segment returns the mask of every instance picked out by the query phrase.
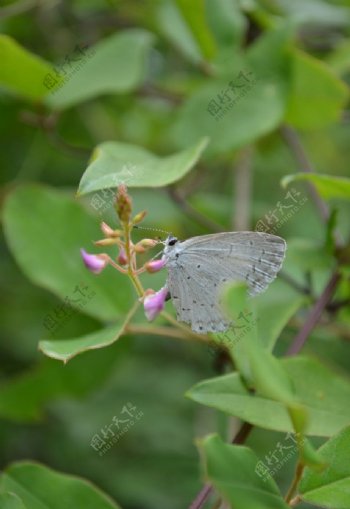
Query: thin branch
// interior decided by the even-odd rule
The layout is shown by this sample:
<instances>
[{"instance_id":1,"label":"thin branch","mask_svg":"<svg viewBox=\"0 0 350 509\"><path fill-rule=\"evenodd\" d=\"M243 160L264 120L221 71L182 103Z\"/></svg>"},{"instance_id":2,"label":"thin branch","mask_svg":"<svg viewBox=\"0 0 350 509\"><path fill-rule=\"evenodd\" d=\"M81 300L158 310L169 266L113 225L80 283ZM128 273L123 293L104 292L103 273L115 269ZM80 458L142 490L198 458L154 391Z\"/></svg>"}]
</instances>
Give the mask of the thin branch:
<instances>
[{"instance_id":1,"label":"thin branch","mask_svg":"<svg viewBox=\"0 0 350 509\"><path fill-rule=\"evenodd\" d=\"M289 506L292 507L293 507L299 504L302 500L300 496L298 495L296 495L291 501L290 499Z\"/></svg>"},{"instance_id":2,"label":"thin branch","mask_svg":"<svg viewBox=\"0 0 350 509\"><path fill-rule=\"evenodd\" d=\"M200 509L204 503L205 503L212 492L213 490L212 486L209 484L205 484L204 486L193 501L189 507L189 509Z\"/></svg>"},{"instance_id":3,"label":"thin branch","mask_svg":"<svg viewBox=\"0 0 350 509\"><path fill-rule=\"evenodd\" d=\"M314 173L315 171L307 155L296 131L288 125L283 125L280 130L283 138L290 149L296 161L300 171L307 173ZM307 183L311 197L315 204L323 221L327 222L329 218L329 210L327 205L319 195L315 187L311 182Z\"/></svg>"},{"instance_id":4,"label":"thin branch","mask_svg":"<svg viewBox=\"0 0 350 509\"><path fill-rule=\"evenodd\" d=\"M203 340L201 337L197 337L179 329L171 327L161 326L129 324L125 330L126 333L141 334L154 335L166 337L170 337L183 340L195 340L203 342Z\"/></svg>"},{"instance_id":5,"label":"thin branch","mask_svg":"<svg viewBox=\"0 0 350 509\"><path fill-rule=\"evenodd\" d=\"M336 270L332 275L320 297L318 299L308 316L303 326L297 335L294 339L286 354L287 356L291 356L297 354L301 350L305 343L309 335L314 328L321 317L323 312L330 301L334 293L338 283L340 279L340 275Z\"/></svg>"},{"instance_id":6,"label":"thin branch","mask_svg":"<svg viewBox=\"0 0 350 509\"><path fill-rule=\"evenodd\" d=\"M223 227L198 211L187 202L176 188L172 186L168 186L168 193L170 197L180 208L184 213L195 221L199 224L208 229L215 232L223 232Z\"/></svg>"},{"instance_id":7,"label":"thin branch","mask_svg":"<svg viewBox=\"0 0 350 509\"><path fill-rule=\"evenodd\" d=\"M304 464L303 464L299 462L296 467L295 475L291 484L290 488L289 488L285 498L286 503L290 504L291 501L296 490L304 469Z\"/></svg>"},{"instance_id":8,"label":"thin branch","mask_svg":"<svg viewBox=\"0 0 350 509\"><path fill-rule=\"evenodd\" d=\"M236 436L233 440L232 443L238 445L243 444L246 440L253 428L253 425L247 422L244 422L242 426Z\"/></svg>"}]
</instances>

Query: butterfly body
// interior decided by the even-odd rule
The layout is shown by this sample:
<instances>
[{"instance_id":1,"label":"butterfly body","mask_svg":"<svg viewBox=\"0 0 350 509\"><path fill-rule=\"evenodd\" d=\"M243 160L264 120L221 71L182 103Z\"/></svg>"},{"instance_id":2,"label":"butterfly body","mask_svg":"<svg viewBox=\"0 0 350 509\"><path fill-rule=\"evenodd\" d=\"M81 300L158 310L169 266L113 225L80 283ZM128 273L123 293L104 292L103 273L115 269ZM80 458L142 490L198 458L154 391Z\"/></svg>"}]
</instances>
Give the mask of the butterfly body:
<instances>
[{"instance_id":1,"label":"butterfly body","mask_svg":"<svg viewBox=\"0 0 350 509\"><path fill-rule=\"evenodd\" d=\"M277 274L283 262L286 246L285 241L280 237L260 232L224 232L220 233L190 238L182 242L170 235L166 241L163 256L168 273L167 284L177 315L177 319L191 325L192 330L199 333L214 332L222 332L228 329L231 323L224 315L220 305L220 290L224 284L236 281L243 281L247 283L249 294L253 296L264 291Z\"/></svg>"}]
</instances>

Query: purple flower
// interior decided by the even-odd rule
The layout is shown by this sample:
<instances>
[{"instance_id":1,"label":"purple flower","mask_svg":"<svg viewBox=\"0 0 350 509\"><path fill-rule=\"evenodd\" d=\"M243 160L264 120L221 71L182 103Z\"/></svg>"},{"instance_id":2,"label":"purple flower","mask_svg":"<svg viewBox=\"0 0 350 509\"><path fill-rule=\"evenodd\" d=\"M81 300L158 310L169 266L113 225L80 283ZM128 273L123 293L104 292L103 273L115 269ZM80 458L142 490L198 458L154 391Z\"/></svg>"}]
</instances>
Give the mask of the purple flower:
<instances>
[{"instance_id":1,"label":"purple flower","mask_svg":"<svg viewBox=\"0 0 350 509\"><path fill-rule=\"evenodd\" d=\"M165 261L164 259L160 259L158 260L154 260L149 262L145 264L145 269L146 267L147 272L152 273L156 272L162 269L165 265Z\"/></svg>"},{"instance_id":2,"label":"purple flower","mask_svg":"<svg viewBox=\"0 0 350 509\"><path fill-rule=\"evenodd\" d=\"M154 320L156 317L164 308L165 301L168 294L168 287L164 287L158 291L158 292L146 295L143 302L146 318L150 321Z\"/></svg>"},{"instance_id":3,"label":"purple flower","mask_svg":"<svg viewBox=\"0 0 350 509\"><path fill-rule=\"evenodd\" d=\"M96 255L87 253L84 249L80 250L83 261L87 269L96 274L98 274L104 269L107 264L107 260L102 256L104 255Z\"/></svg>"}]
</instances>

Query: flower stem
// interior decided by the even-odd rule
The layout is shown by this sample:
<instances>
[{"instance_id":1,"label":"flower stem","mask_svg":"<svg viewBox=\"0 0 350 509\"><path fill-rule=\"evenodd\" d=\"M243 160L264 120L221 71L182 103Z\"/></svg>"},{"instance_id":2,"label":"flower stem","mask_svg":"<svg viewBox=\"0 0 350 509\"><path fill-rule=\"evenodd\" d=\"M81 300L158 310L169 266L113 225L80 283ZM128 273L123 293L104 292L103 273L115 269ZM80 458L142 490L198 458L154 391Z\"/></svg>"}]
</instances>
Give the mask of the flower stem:
<instances>
[{"instance_id":1,"label":"flower stem","mask_svg":"<svg viewBox=\"0 0 350 509\"><path fill-rule=\"evenodd\" d=\"M289 503L290 506L293 507L300 503L301 501L301 497L298 495L296 495Z\"/></svg>"},{"instance_id":2,"label":"flower stem","mask_svg":"<svg viewBox=\"0 0 350 509\"><path fill-rule=\"evenodd\" d=\"M145 292L141 283L139 279L136 274L137 270L134 266L134 259L133 255L131 251L131 243L130 234L131 230L129 222L123 223L124 231L125 247L125 251L128 263L128 268L127 273L133 284L139 297L143 296Z\"/></svg>"},{"instance_id":3,"label":"flower stem","mask_svg":"<svg viewBox=\"0 0 350 509\"><path fill-rule=\"evenodd\" d=\"M288 491L285 498L286 503L290 503L293 498L294 495L297 488L297 486L301 478L303 472L304 466L305 465L300 462L297 463L297 464L294 478Z\"/></svg>"},{"instance_id":4,"label":"flower stem","mask_svg":"<svg viewBox=\"0 0 350 509\"><path fill-rule=\"evenodd\" d=\"M151 325L149 326L145 325L131 324L127 326L126 331L127 333L138 334L144 334L161 336L174 338L179 339L186 340L186 341L194 339L198 339L184 331L172 327L162 326L155 326Z\"/></svg>"}]
</instances>

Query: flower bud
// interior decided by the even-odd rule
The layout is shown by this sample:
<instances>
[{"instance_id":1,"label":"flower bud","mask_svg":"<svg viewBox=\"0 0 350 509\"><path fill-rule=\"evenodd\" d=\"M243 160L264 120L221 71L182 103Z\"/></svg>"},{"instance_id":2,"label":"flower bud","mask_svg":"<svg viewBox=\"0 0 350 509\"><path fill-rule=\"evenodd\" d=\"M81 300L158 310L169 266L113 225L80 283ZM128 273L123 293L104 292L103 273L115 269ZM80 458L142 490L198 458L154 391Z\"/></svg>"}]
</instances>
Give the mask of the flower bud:
<instances>
[{"instance_id":1,"label":"flower bud","mask_svg":"<svg viewBox=\"0 0 350 509\"><path fill-rule=\"evenodd\" d=\"M87 269L96 274L99 274L105 267L107 265L107 261L104 255L96 255L88 253L83 249L81 249L81 255L84 263Z\"/></svg>"},{"instance_id":2,"label":"flower bud","mask_svg":"<svg viewBox=\"0 0 350 509\"><path fill-rule=\"evenodd\" d=\"M113 230L107 223L103 222L101 224L101 230L105 236L106 237L120 238L122 232L119 230Z\"/></svg>"},{"instance_id":3,"label":"flower bud","mask_svg":"<svg viewBox=\"0 0 350 509\"><path fill-rule=\"evenodd\" d=\"M132 219L133 224L137 224L141 222L144 218L146 216L147 212L145 209L144 211L140 212L134 216L133 221Z\"/></svg>"},{"instance_id":4,"label":"flower bud","mask_svg":"<svg viewBox=\"0 0 350 509\"><path fill-rule=\"evenodd\" d=\"M132 209L132 204L130 196L128 195L126 186L123 184L119 185L116 200L116 211L121 222L124 223L129 223Z\"/></svg>"},{"instance_id":5,"label":"flower bud","mask_svg":"<svg viewBox=\"0 0 350 509\"><path fill-rule=\"evenodd\" d=\"M98 246L108 246L115 245L118 241L117 239L113 238L106 238L94 242L95 245Z\"/></svg>"},{"instance_id":6,"label":"flower bud","mask_svg":"<svg viewBox=\"0 0 350 509\"><path fill-rule=\"evenodd\" d=\"M118 257L117 259L119 264L122 265L126 265L128 262L125 250L124 248L120 248Z\"/></svg>"},{"instance_id":7,"label":"flower bud","mask_svg":"<svg viewBox=\"0 0 350 509\"><path fill-rule=\"evenodd\" d=\"M164 268L165 264L165 260L161 259L157 260L154 260L146 263L145 266L146 271L150 273L154 273Z\"/></svg>"},{"instance_id":8,"label":"flower bud","mask_svg":"<svg viewBox=\"0 0 350 509\"><path fill-rule=\"evenodd\" d=\"M134 245L134 247L133 248L136 253L141 254L145 252L146 250L143 246L138 243L139 244Z\"/></svg>"},{"instance_id":9,"label":"flower bud","mask_svg":"<svg viewBox=\"0 0 350 509\"><path fill-rule=\"evenodd\" d=\"M142 240L137 243L146 249L154 247L155 245L159 244L159 241L154 239L142 239Z\"/></svg>"},{"instance_id":10,"label":"flower bud","mask_svg":"<svg viewBox=\"0 0 350 509\"><path fill-rule=\"evenodd\" d=\"M156 293L147 293L143 301L146 318L150 321L154 320L158 315L164 308L165 301L168 294L168 287L164 287Z\"/></svg>"},{"instance_id":11,"label":"flower bud","mask_svg":"<svg viewBox=\"0 0 350 509\"><path fill-rule=\"evenodd\" d=\"M101 228L102 233L107 237L109 237L113 235L114 231L107 223L103 222L102 222L100 226Z\"/></svg>"}]
</instances>

